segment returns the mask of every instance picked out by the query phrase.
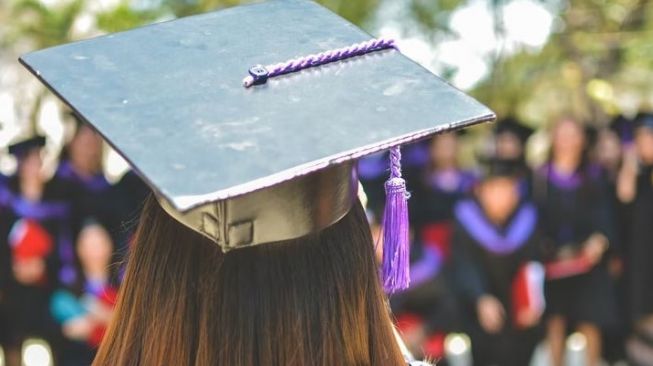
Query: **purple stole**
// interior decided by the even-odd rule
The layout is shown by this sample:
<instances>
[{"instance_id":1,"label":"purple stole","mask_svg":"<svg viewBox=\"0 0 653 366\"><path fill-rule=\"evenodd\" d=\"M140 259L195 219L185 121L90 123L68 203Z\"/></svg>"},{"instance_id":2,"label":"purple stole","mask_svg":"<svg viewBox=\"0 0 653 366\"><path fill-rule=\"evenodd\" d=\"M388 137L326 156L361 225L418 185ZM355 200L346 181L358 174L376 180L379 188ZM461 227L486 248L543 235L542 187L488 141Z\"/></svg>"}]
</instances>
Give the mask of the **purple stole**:
<instances>
[{"instance_id":1,"label":"purple stole","mask_svg":"<svg viewBox=\"0 0 653 366\"><path fill-rule=\"evenodd\" d=\"M510 222L504 233L500 233L497 229L486 217L480 206L474 200L465 200L458 203L455 208L455 215L459 222L464 226L466 230L477 243L486 250L499 255L508 254L513 252L523 246L531 236L535 230L537 222L537 213L535 207L530 203L522 204Z\"/></svg>"},{"instance_id":2,"label":"purple stole","mask_svg":"<svg viewBox=\"0 0 653 366\"><path fill-rule=\"evenodd\" d=\"M431 173L428 179L429 186L434 189L447 193L464 193L470 190L476 182L476 177L470 171L455 170L451 170L453 171L437 172Z\"/></svg>"},{"instance_id":3,"label":"purple stole","mask_svg":"<svg viewBox=\"0 0 653 366\"><path fill-rule=\"evenodd\" d=\"M55 176L63 180L74 182L81 185L91 192L100 192L110 188L110 184L102 174L97 174L89 178L82 177L75 171L69 161L64 161L59 164Z\"/></svg>"},{"instance_id":4,"label":"purple stole","mask_svg":"<svg viewBox=\"0 0 653 366\"><path fill-rule=\"evenodd\" d=\"M581 171L578 170L571 174L564 174L555 169L552 163L547 163L538 169L538 174L546 178L548 182L549 182L558 188L564 190L574 190L580 187L584 181L584 177ZM585 169L590 178L597 178L600 174L600 167L593 165L591 165Z\"/></svg>"},{"instance_id":5,"label":"purple stole","mask_svg":"<svg viewBox=\"0 0 653 366\"><path fill-rule=\"evenodd\" d=\"M410 286L413 287L420 285L435 277L440 271L443 261L442 254L435 247L425 246L423 249L422 257L417 261L411 264L410 269L410 273L411 281Z\"/></svg>"}]
</instances>

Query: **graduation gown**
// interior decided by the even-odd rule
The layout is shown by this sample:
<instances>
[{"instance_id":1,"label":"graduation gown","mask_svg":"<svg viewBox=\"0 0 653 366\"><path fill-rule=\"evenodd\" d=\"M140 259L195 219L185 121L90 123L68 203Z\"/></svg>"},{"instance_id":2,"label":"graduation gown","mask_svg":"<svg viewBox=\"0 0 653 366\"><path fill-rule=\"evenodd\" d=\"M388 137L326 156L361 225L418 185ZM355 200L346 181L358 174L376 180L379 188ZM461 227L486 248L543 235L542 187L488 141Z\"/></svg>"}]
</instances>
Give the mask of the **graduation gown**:
<instances>
[{"instance_id":1,"label":"graduation gown","mask_svg":"<svg viewBox=\"0 0 653 366\"><path fill-rule=\"evenodd\" d=\"M506 225L500 228L489 221L479 203L471 198L458 203L455 208L455 225L452 246L452 254L457 276L458 289L463 300L467 323L466 329L472 340L472 349L476 365L528 365L539 335L538 327L523 328L516 325L514 302L514 284L521 270L528 263L536 263L541 259L540 238L537 228L537 210L532 203L522 203L511 216ZM498 334L489 334L481 326L477 317L477 303L482 295L492 295L502 304L506 314L503 327Z\"/></svg>"},{"instance_id":2,"label":"graduation gown","mask_svg":"<svg viewBox=\"0 0 653 366\"><path fill-rule=\"evenodd\" d=\"M50 299L50 311L51 315L59 326L63 327L67 322L72 321L79 317L84 317L101 307L105 312L115 306L117 295L117 286L110 281L90 281L83 278L76 286L56 289ZM77 340L69 339L62 335L60 345L61 353L59 359L59 364L65 366L75 366L90 365L95 357L96 352L104 335L108 324L103 322L95 322L87 338L83 340Z\"/></svg>"},{"instance_id":3,"label":"graduation gown","mask_svg":"<svg viewBox=\"0 0 653 366\"><path fill-rule=\"evenodd\" d=\"M594 233L604 234L613 244L613 225L610 214L610 200L606 184L599 168L594 166L583 167L568 177L557 172L552 165L548 164L537 170L534 179L534 196L538 204L545 242L545 253L547 262L554 262L566 257L578 256L583 247L583 243ZM611 326L617 321L613 282L609 275L605 259L588 270L581 273L557 279L547 280L546 288L547 314L563 316L572 323L587 322L601 326Z\"/></svg>"},{"instance_id":4,"label":"graduation gown","mask_svg":"<svg viewBox=\"0 0 653 366\"><path fill-rule=\"evenodd\" d=\"M630 305L633 320L652 315L653 311L653 188L653 165L642 168L637 181L637 194L632 206L632 222L629 232L630 243L629 245L627 267L629 281Z\"/></svg>"},{"instance_id":5,"label":"graduation gown","mask_svg":"<svg viewBox=\"0 0 653 366\"><path fill-rule=\"evenodd\" d=\"M7 192L9 196L0 214L0 245L2 256L1 260L5 269L6 281L4 295L4 303L8 316L9 342L16 345L27 337L36 336L52 341L56 334L55 328L48 311L48 303L51 292L61 282L71 282L75 280L76 274L73 266L74 256L69 218L70 209L68 204L60 199L54 186L49 183L45 187L42 199L37 202L28 201L19 194L17 178L13 177L9 183ZM9 235L14 226L20 219L29 219L34 221L49 233L53 240L54 246L45 259L46 271L45 277L41 283L32 285L21 284L15 279L11 268L12 264L12 250L10 246Z\"/></svg>"},{"instance_id":6,"label":"graduation gown","mask_svg":"<svg viewBox=\"0 0 653 366\"><path fill-rule=\"evenodd\" d=\"M71 221L74 227L75 234L79 232L85 220L92 219L99 221L109 232L114 237L120 229L120 218L118 214L120 210L120 201L113 186L108 182L101 172L90 177L84 177L78 174L68 160L62 160L57 169L53 181L56 185L60 195L65 197L71 204Z\"/></svg>"},{"instance_id":7,"label":"graduation gown","mask_svg":"<svg viewBox=\"0 0 653 366\"><path fill-rule=\"evenodd\" d=\"M452 229L453 209L457 202L468 195L476 181L476 176L470 171L457 169L445 172L439 171L423 174L418 184L413 191L409 204L411 224L415 231L415 237L426 246L436 246L446 259L449 255Z\"/></svg>"},{"instance_id":8,"label":"graduation gown","mask_svg":"<svg viewBox=\"0 0 653 366\"><path fill-rule=\"evenodd\" d=\"M445 262L442 253L433 247L423 245L417 241L411 248L411 258L410 271L411 283L408 289L395 293L390 299L393 312L398 318L400 328L402 318L417 319L425 328L428 335L436 333L444 333L458 330L457 304L451 290L450 275L451 266Z\"/></svg>"}]
</instances>

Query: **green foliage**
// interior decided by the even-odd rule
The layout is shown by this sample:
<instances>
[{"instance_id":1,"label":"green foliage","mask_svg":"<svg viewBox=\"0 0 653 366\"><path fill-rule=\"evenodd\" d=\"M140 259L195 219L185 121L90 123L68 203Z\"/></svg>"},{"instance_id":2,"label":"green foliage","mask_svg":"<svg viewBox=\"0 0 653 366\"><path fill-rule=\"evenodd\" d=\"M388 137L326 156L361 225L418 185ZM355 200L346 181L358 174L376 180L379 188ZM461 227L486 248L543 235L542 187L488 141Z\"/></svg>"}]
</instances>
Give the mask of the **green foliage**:
<instances>
[{"instance_id":1,"label":"green foliage","mask_svg":"<svg viewBox=\"0 0 653 366\"><path fill-rule=\"evenodd\" d=\"M151 23L162 15L160 10L134 10L127 2L123 2L115 8L109 11L99 13L97 16L97 25L99 29L110 33L127 30L141 25Z\"/></svg>"},{"instance_id":2,"label":"green foliage","mask_svg":"<svg viewBox=\"0 0 653 366\"><path fill-rule=\"evenodd\" d=\"M594 124L604 124L614 115L620 113L633 113L637 107L647 108L653 92L653 4L645 0L618 0L612 1L574 0L566 3L559 13L559 30L553 34L543 49L535 51L524 50L508 57L500 58L495 64L490 76L474 89L473 94L490 105L499 115L515 114L536 124L545 124L559 114L570 114Z\"/></svg>"},{"instance_id":3,"label":"green foliage","mask_svg":"<svg viewBox=\"0 0 653 366\"><path fill-rule=\"evenodd\" d=\"M467 2L466 0L443 0L439 1L425 0L410 0L409 7L410 11L410 15L418 26L420 31L424 33L431 34L435 32L449 32L449 19L452 13Z\"/></svg>"},{"instance_id":4,"label":"green foliage","mask_svg":"<svg viewBox=\"0 0 653 366\"><path fill-rule=\"evenodd\" d=\"M8 40L13 41L24 39L28 39L34 44L35 48L42 48L51 46L70 41L71 30L75 20L80 13L84 4L84 0L73 0L62 3L55 7L48 7L37 0L18 0L11 9L11 19Z\"/></svg>"}]
</instances>

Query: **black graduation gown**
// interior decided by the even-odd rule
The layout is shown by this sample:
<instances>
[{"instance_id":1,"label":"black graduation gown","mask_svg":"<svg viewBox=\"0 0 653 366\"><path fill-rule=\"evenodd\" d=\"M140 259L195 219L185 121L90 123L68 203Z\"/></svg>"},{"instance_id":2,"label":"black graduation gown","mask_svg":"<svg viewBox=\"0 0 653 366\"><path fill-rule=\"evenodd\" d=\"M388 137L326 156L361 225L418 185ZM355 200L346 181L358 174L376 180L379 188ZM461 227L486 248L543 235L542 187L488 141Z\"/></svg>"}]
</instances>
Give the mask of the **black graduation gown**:
<instances>
[{"instance_id":1,"label":"black graduation gown","mask_svg":"<svg viewBox=\"0 0 653 366\"><path fill-rule=\"evenodd\" d=\"M434 244L442 247L444 254L448 255L449 247L449 241L452 229L453 209L456 203L467 196L471 190L476 180L476 176L471 172L457 169L454 173L457 178L445 185L439 177L438 173L422 174L411 193L409 205L411 225L415 232L415 238L429 246ZM444 243L433 243L438 240L444 241Z\"/></svg>"},{"instance_id":2,"label":"black graduation gown","mask_svg":"<svg viewBox=\"0 0 653 366\"><path fill-rule=\"evenodd\" d=\"M50 182L46 185L42 199L38 202L30 202L21 197L18 191L18 181L14 176L9 183L9 190L11 197L7 204L0 213L0 248L2 248L2 263L7 266L5 304L8 317L8 342L16 346L27 337L34 336L48 340L51 344L55 343L57 331L48 309L49 298L53 289L57 287L60 281L70 279L75 273L68 270L72 269L63 265L64 261L70 265L73 253L69 216L69 205L58 196L58 191ZM11 270L11 249L9 243L9 234L14 224L21 218L28 218L36 221L53 237L54 245L49 255L45 258L46 266L46 277L43 283L38 285L25 285L16 281Z\"/></svg>"},{"instance_id":3,"label":"black graduation gown","mask_svg":"<svg viewBox=\"0 0 653 366\"><path fill-rule=\"evenodd\" d=\"M475 176L470 172L457 170L450 186L445 187L421 171L409 171L408 183L412 185L409 207L413 240L411 244L411 288L394 295L392 299L393 312L398 315L405 313L417 315L423 319L428 332L447 332L460 330L457 301L452 294L452 275L449 261L450 253L450 238L452 227L452 211L456 202L466 196L475 180ZM423 278L426 274L429 278Z\"/></svg>"},{"instance_id":4,"label":"black graduation gown","mask_svg":"<svg viewBox=\"0 0 653 366\"><path fill-rule=\"evenodd\" d=\"M540 330L537 326L525 329L515 326L513 303L513 283L523 265L529 262L539 262L541 258L541 238L537 228L537 212L533 204L524 203L520 205L504 227L498 227L490 223L480 206L474 199L462 201L455 208L456 216L452 248L452 253L460 295L464 304L467 324L466 329L472 341L472 349L475 365L528 365L540 335ZM500 301L506 312L506 319L502 330L497 334L488 334L481 326L478 320L476 307L478 299L484 295L492 295ZM498 233L498 237L507 238L514 238L512 247L502 249L492 246L490 240L479 241L479 238L488 238L495 235L488 235L488 230ZM518 225L523 229L521 235L513 235Z\"/></svg>"},{"instance_id":5,"label":"black graduation gown","mask_svg":"<svg viewBox=\"0 0 653 366\"><path fill-rule=\"evenodd\" d=\"M605 181L598 167L592 166L582 168L571 177L561 177L550 164L539 169L534 176L534 196L538 204L545 243L545 254L548 261L559 259L563 253L579 253L583 244L593 233L602 233L613 244L613 224L610 213L610 199ZM608 273L606 261L603 260L586 273L547 281L546 288L547 313L551 315L562 315L571 323L586 322L604 327L613 325L617 321L613 282Z\"/></svg>"},{"instance_id":6,"label":"black graduation gown","mask_svg":"<svg viewBox=\"0 0 653 366\"><path fill-rule=\"evenodd\" d=\"M0 343L5 345L10 341L10 337L7 308L7 296L12 276L11 267L11 254L8 246L0 240L0 327ZM9 202L11 194L8 183L8 178L0 174L0 233L7 231L3 228L8 224L5 219L7 210L9 209Z\"/></svg>"},{"instance_id":7,"label":"black graduation gown","mask_svg":"<svg viewBox=\"0 0 653 366\"><path fill-rule=\"evenodd\" d=\"M120 237L118 242L118 246L124 248L129 241L138 223L143 205L151 191L147 185L134 171L131 170L126 173L115 186L115 190L120 207L118 213L121 223L121 228Z\"/></svg>"},{"instance_id":8,"label":"black graduation gown","mask_svg":"<svg viewBox=\"0 0 653 366\"><path fill-rule=\"evenodd\" d=\"M115 237L120 229L120 219L118 215L120 207L120 203L113 187L106 179L102 173L97 174L91 177L82 177L76 172L68 160L63 160L59 164L53 180L59 195L63 196L70 202L72 207L71 218L75 235L79 232L85 220L89 219L93 219L99 222L108 230L111 235Z\"/></svg>"},{"instance_id":9,"label":"black graduation gown","mask_svg":"<svg viewBox=\"0 0 653 366\"><path fill-rule=\"evenodd\" d=\"M393 312L399 319L404 315L418 316L423 322L427 335L438 333L446 333L459 330L459 325L456 299L451 289L451 263L445 263L442 254L432 247L425 247L418 241L411 246L411 283L410 288L392 295L390 299Z\"/></svg>"},{"instance_id":10,"label":"black graduation gown","mask_svg":"<svg viewBox=\"0 0 653 366\"><path fill-rule=\"evenodd\" d=\"M653 188L653 166L643 167L637 181L637 194L632 206L632 222L630 229L627 268L628 272L631 314L634 321L644 317L653 315Z\"/></svg>"}]
</instances>

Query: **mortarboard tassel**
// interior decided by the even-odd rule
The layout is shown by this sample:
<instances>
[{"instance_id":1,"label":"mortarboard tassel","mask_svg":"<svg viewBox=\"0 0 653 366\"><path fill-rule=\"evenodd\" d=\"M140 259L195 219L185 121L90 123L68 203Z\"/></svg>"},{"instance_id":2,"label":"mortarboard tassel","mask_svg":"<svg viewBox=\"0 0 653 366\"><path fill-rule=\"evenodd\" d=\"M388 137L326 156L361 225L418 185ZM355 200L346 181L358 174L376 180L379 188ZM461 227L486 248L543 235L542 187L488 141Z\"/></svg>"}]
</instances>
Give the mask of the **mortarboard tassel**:
<instances>
[{"instance_id":1,"label":"mortarboard tassel","mask_svg":"<svg viewBox=\"0 0 653 366\"><path fill-rule=\"evenodd\" d=\"M383 249L382 280L385 291L389 293L408 288L410 283L409 268L409 231L407 201L410 195L406 189L406 184L401 172L401 153L399 147L392 147L390 151L390 178L385 182L386 199L383 222Z\"/></svg>"}]
</instances>

